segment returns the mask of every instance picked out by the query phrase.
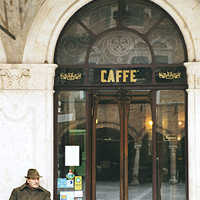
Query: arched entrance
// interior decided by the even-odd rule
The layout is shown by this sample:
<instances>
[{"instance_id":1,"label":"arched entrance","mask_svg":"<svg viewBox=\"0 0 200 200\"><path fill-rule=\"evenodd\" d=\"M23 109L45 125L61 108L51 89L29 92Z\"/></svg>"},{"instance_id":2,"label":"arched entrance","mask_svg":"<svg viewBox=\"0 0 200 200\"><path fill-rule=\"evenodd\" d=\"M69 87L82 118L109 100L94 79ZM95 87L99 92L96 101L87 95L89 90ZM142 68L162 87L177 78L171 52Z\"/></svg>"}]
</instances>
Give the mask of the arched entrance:
<instances>
[{"instance_id":1,"label":"arched entrance","mask_svg":"<svg viewBox=\"0 0 200 200\"><path fill-rule=\"evenodd\" d=\"M55 61L59 66L56 72L55 84L56 110L55 138L57 138L55 145L56 149L55 156L55 199L64 198L101 200L114 199L118 200L151 199L177 199L186 199L187 170L181 170L186 167L185 144L186 133L185 124L185 111L186 99L185 90L187 86L185 69L183 65L187 58L183 39L175 23L165 12L155 5L145 1L120 1L109 0L105 1L96 1L89 4L76 13L66 25L59 37L55 53ZM71 169L76 177L70 180L68 174Z\"/></svg>"}]
</instances>

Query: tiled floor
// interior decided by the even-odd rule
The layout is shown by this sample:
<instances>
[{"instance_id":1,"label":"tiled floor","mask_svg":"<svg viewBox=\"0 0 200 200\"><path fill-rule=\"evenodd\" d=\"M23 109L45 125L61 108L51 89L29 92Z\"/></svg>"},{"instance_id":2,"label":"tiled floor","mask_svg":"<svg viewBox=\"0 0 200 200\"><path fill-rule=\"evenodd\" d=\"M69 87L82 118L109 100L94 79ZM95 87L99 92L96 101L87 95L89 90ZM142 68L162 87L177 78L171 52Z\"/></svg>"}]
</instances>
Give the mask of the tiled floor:
<instances>
[{"instance_id":1,"label":"tiled floor","mask_svg":"<svg viewBox=\"0 0 200 200\"><path fill-rule=\"evenodd\" d=\"M120 200L119 195L120 197L120 189L119 182L98 182L97 185L96 192L97 196L96 200ZM184 200L186 199L185 190L185 184L181 183L174 185L169 184L167 183L163 183L161 189L161 200ZM128 200L152 200L152 185L150 184L144 184L140 185L134 186L129 186L129 192L128 196L129 196Z\"/></svg>"}]
</instances>

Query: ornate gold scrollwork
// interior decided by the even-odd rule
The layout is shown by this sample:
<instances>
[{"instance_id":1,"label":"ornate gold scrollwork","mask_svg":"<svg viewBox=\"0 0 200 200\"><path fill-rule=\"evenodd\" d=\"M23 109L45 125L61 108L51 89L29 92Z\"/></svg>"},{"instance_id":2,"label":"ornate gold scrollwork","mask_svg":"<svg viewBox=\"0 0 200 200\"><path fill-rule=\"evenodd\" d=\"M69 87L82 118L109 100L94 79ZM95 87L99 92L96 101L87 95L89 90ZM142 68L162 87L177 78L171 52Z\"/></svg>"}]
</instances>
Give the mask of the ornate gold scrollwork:
<instances>
[{"instance_id":1,"label":"ornate gold scrollwork","mask_svg":"<svg viewBox=\"0 0 200 200\"><path fill-rule=\"evenodd\" d=\"M176 79L180 79L181 77L181 72L174 73L172 72L159 72L159 78L164 79L172 80Z\"/></svg>"},{"instance_id":2,"label":"ornate gold scrollwork","mask_svg":"<svg viewBox=\"0 0 200 200\"><path fill-rule=\"evenodd\" d=\"M70 80L71 81L76 80L80 80L82 78L82 74L80 73L75 73L71 72L69 73L61 73L60 75L60 79L65 80Z\"/></svg>"}]
</instances>

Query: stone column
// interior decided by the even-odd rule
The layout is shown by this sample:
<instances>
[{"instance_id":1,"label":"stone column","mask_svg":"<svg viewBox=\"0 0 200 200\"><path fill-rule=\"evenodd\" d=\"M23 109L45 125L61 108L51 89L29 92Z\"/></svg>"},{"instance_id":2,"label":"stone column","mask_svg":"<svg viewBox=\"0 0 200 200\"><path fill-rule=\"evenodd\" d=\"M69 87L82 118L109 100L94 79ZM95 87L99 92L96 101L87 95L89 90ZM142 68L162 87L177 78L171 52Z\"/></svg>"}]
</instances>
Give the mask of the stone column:
<instances>
[{"instance_id":1,"label":"stone column","mask_svg":"<svg viewBox=\"0 0 200 200\"><path fill-rule=\"evenodd\" d=\"M175 144L172 142L171 141L169 145L170 153L170 178L169 182L172 184L176 184L178 182L176 176L176 154L177 144Z\"/></svg>"},{"instance_id":2,"label":"stone column","mask_svg":"<svg viewBox=\"0 0 200 200\"><path fill-rule=\"evenodd\" d=\"M133 174L133 179L131 183L133 185L138 185L139 183L138 174L139 176L139 167L140 153L140 149L142 145L140 144L135 144L135 146L134 146L136 150L134 162L133 172L132 176Z\"/></svg>"},{"instance_id":3,"label":"stone column","mask_svg":"<svg viewBox=\"0 0 200 200\"><path fill-rule=\"evenodd\" d=\"M189 189L189 199L192 200L200 199L200 160L199 156L200 148L200 62L187 62L189 63L185 63L185 64L187 71L188 85L189 87L187 91L188 93L188 159L189 175L188 179Z\"/></svg>"},{"instance_id":4,"label":"stone column","mask_svg":"<svg viewBox=\"0 0 200 200\"><path fill-rule=\"evenodd\" d=\"M19 186L25 182L25 176L29 168L37 168L42 176L41 180L41 184L49 190L53 196L53 187L53 84L56 65L51 64L0 64L0 129L1 137L0 144L1 148L0 155L1 160L0 181L1 186L0 189L0 199L9 199L12 188Z\"/></svg>"}]
</instances>

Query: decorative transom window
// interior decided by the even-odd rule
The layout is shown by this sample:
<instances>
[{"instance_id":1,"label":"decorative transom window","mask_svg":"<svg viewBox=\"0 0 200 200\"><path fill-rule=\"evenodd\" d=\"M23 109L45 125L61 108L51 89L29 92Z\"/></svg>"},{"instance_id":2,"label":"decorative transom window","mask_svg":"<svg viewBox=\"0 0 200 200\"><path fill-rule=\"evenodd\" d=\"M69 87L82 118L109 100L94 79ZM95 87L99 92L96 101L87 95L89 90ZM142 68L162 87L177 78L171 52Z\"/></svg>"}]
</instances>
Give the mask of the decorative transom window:
<instances>
[{"instance_id":1,"label":"decorative transom window","mask_svg":"<svg viewBox=\"0 0 200 200\"><path fill-rule=\"evenodd\" d=\"M149 65L160 64L180 64L187 60L185 45L181 34L178 27L169 15L159 7L147 1L137 0L95 0L79 10L67 23L60 34L55 51L55 63L62 65L77 65L122 64L126 65L135 64L145 64Z\"/></svg>"}]
</instances>

